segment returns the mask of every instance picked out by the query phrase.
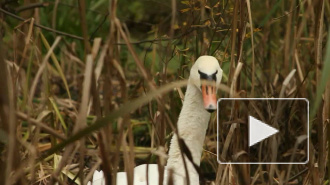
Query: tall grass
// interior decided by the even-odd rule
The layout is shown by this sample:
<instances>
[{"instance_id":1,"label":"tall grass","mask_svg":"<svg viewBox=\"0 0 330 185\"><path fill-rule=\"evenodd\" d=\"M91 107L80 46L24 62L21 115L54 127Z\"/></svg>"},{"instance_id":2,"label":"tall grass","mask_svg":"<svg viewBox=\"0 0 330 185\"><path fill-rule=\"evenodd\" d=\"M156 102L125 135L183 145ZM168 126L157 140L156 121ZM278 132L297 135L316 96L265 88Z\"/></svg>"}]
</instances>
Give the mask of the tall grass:
<instances>
[{"instance_id":1,"label":"tall grass","mask_svg":"<svg viewBox=\"0 0 330 185\"><path fill-rule=\"evenodd\" d=\"M127 1L77 1L71 0L66 2L58 1L20 1L16 4L6 1L1 4L0 15L0 160L0 178L4 184L87 184L95 170L104 170L107 184L115 184L117 171L127 171L128 182L132 183L134 166L144 163L159 163L159 174L163 174L170 137L177 132L175 127L182 104L183 94L190 67L200 55L211 54L218 59L224 71L224 77L219 93L220 97L291 97L307 98L311 103L310 123L309 162L304 165L227 165L217 163L216 134L216 114L212 115L207 134L200 169L205 184L328 184L330 175L329 149L330 63L330 43L328 19L330 15L330 2L325 0L277 1L242 1L234 0L214 1ZM239 122L229 125L232 133L223 135L220 145L229 150L234 150L246 133L241 132ZM264 151L272 151L270 146L264 146ZM238 119L237 114L232 115L233 120ZM233 112L238 111L233 105Z\"/></svg>"}]
</instances>

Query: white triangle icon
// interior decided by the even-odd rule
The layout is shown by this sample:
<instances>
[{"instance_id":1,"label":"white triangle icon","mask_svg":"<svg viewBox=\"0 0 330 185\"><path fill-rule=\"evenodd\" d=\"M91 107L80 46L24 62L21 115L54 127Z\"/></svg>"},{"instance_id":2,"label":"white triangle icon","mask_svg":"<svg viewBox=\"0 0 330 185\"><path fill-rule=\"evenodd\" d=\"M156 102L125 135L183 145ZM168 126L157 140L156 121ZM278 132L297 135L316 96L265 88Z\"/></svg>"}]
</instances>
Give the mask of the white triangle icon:
<instances>
[{"instance_id":1,"label":"white triangle icon","mask_svg":"<svg viewBox=\"0 0 330 185\"><path fill-rule=\"evenodd\" d=\"M279 132L278 130L264 123L257 119L252 116L249 116L249 147L250 147L263 140Z\"/></svg>"}]
</instances>

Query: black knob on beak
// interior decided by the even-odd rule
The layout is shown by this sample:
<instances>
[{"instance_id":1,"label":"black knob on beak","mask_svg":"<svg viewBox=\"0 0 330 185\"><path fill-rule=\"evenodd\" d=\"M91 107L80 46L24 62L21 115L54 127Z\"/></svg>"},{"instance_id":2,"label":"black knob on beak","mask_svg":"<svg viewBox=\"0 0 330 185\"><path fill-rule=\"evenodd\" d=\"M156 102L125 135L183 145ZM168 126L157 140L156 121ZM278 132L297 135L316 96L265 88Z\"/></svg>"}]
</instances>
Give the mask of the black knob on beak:
<instances>
[{"instance_id":1,"label":"black knob on beak","mask_svg":"<svg viewBox=\"0 0 330 185\"><path fill-rule=\"evenodd\" d=\"M205 109L210 113L211 113L215 111L215 109Z\"/></svg>"}]
</instances>

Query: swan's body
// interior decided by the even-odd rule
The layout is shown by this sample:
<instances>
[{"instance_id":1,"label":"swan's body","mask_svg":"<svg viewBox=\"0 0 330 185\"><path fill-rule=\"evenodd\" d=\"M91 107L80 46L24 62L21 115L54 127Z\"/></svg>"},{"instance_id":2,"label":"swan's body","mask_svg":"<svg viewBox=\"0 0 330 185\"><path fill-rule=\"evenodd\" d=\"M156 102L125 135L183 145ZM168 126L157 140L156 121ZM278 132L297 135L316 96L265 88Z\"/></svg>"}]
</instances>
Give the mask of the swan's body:
<instances>
[{"instance_id":1,"label":"swan's body","mask_svg":"<svg viewBox=\"0 0 330 185\"><path fill-rule=\"evenodd\" d=\"M210 116L210 112L216 109L216 88L210 85L204 85L200 82L203 80L214 82L215 86L219 86L222 76L222 70L219 65L217 60L213 57L209 56L201 56L195 63L191 69L183 106L179 117L177 127L179 136L184 140L192 155L194 163L199 166L203 148L203 145ZM164 184L167 184L168 177L167 176L169 168L173 171L173 179L174 185L183 185L187 182L185 170L178 141L177 135L174 135L171 141L167 166L165 167ZM146 177L148 176L150 185L158 185L158 166L155 164L149 164L148 171L148 175L146 173L146 169L147 165L141 165L134 168L134 185L146 185L147 183ZM190 185L199 185L199 176L193 165L186 156L185 158L189 177ZM117 185L126 185L127 181L126 172L119 172L117 175ZM93 184L95 185L96 179L100 179L97 182L103 181L104 184L103 174L98 178L100 172L96 172L97 176L93 177Z\"/></svg>"}]
</instances>

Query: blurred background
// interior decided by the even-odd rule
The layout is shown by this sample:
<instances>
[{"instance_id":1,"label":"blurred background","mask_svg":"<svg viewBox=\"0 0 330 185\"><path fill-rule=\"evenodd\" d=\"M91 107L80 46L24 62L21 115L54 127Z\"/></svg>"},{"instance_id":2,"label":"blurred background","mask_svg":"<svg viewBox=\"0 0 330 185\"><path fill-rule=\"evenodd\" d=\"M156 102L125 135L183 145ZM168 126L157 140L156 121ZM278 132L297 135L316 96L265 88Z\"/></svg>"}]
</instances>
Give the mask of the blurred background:
<instances>
[{"instance_id":1,"label":"blurred background","mask_svg":"<svg viewBox=\"0 0 330 185\"><path fill-rule=\"evenodd\" d=\"M162 164L181 109L185 88L172 83L189 77L189 69L200 55L211 55L217 58L224 72L222 82L225 88L218 90L219 97L255 97L306 98L310 101L309 128L310 135L309 150L309 162L303 165L220 165L217 161L217 117L213 114L209 124L200 166L205 184L329 184L330 166L328 153L330 132L329 123L330 107L330 41L329 32L330 2L322 0L244 0L189 0L185 1L149 0L65 0L0 0L0 167L0 178L3 184L86 184L92 177L94 170L103 170L108 180L115 183L111 175L119 171L130 171L138 164L153 163ZM237 137L221 138L221 147L226 139L238 143L241 133L238 128L235 132ZM302 124L298 129L305 129ZM147 96L154 98L151 102Z\"/></svg>"}]
</instances>

